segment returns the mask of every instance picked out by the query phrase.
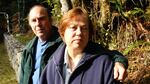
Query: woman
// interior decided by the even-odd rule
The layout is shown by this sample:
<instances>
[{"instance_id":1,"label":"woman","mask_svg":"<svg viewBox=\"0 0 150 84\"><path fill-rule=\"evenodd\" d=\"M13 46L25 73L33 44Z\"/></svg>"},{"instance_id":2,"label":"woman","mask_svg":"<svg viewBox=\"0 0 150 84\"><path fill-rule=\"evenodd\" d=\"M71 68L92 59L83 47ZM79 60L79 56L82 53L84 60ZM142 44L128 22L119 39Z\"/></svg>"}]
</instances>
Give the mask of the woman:
<instances>
[{"instance_id":1,"label":"woman","mask_svg":"<svg viewBox=\"0 0 150 84\"><path fill-rule=\"evenodd\" d=\"M53 55L53 57L51 61L49 61L49 62L42 74L40 82L42 84L110 84L115 83L113 75L113 63L110 58L107 51L105 51L105 49L99 45L90 41L92 28L90 24L90 20L89 20L87 12L83 9L77 7L72 9L66 14L63 16L60 22L58 32L59 30L60 35L62 38L64 42L56 51Z\"/></svg>"}]
</instances>

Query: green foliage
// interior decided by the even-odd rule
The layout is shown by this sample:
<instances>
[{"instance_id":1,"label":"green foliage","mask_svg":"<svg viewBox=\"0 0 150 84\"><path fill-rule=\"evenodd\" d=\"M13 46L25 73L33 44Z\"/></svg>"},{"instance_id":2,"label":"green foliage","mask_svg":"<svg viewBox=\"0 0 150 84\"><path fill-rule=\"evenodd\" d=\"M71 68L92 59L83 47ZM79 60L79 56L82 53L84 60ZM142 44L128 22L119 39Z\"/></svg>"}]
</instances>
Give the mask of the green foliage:
<instances>
[{"instance_id":1,"label":"green foliage","mask_svg":"<svg viewBox=\"0 0 150 84\"><path fill-rule=\"evenodd\" d=\"M128 45L130 45L135 42L139 40L140 39L139 34L141 34L145 32L142 32L147 30L144 30L144 25L143 27L142 23L148 18L145 18L150 16L146 16L149 14L147 12L147 14L145 13L148 6L148 1L146 0L110 0L110 2L112 18L110 18L112 22L111 23L111 27L112 31L116 30L116 33L110 33L112 37L112 42L115 42L111 45L117 45L118 49L124 50L124 48L129 47L125 50L125 54L128 54L129 51L133 49L131 48L134 47L136 44L135 45L130 47ZM116 35L117 38L115 38L115 35ZM142 30L143 30L144 31L140 31ZM110 30L109 32L111 32ZM114 36L112 36L113 34ZM118 40L115 40L116 39Z\"/></svg>"},{"instance_id":2,"label":"green foliage","mask_svg":"<svg viewBox=\"0 0 150 84\"><path fill-rule=\"evenodd\" d=\"M105 28L99 28L96 34L96 39L95 39L95 42L99 43L100 44L107 48L110 46L108 45L110 42L111 41L111 38L114 38L112 37L113 36L112 33L110 32L110 29L105 29ZM111 36L112 35L112 36Z\"/></svg>"},{"instance_id":3,"label":"green foliage","mask_svg":"<svg viewBox=\"0 0 150 84\"><path fill-rule=\"evenodd\" d=\"M123 51L123 55L128 55L130 52L131 51L135 48L137 48L141 46L150 46L150 42L138 41L134 43L132 43Z\"/></svg>"},{"instance_id":4,"label":"green foliage","mask_svg":"<svg viewBox=\"0 0 150 84\"><path fill-rule=\"evenodd\" d=\"M121 0L110 0L110 3L114 4L114 6L115 10L116 10L120 13L124 12L123 11L123 9L122 5Z\"/></svg>"},{"instance_id":5,"label":"green foliage","mask_svg":"<svg viewBox=\"0 0 150 84\"><path fill-rule=\"evenodd\" d=\"M116 11L120 14L123 19L127 19L126 18L124 14L124 10L122 2L121 1L123 0L110 0L110 4L113 4L111 5L112 11Z\"/></svg>"},{"instance_id":6,"label":"green foliage","mask_svg":"<svg viewBox=\"0 0 150 84\"><path fill-rule=\"evenodd\" d=\"M116 11L121 15L122 19L127 20L128 19L132 19L133 17L137 17L145 15L144 14L144 12L147 6L148 1L146 0L138 0L140 1L134 0L126 0L126 3L125 1L123 5L122 1L124 0L110 0L110 4L112 4L111 7L112 8L114 8L111 10Z\"/></svg>"},{"instance_id":7,"label":"green foliage","mask_svg":"<svg viewBox=\"0 0 150 84\"><path fill-rule=\"evenodd\" d=\"M46 0L46 1L52 9L51 13L52 13L53 18L55 22L54 21L54 25L57 25L61 17L61 5L59 1L60 0Z\"/></svg>"},{"instance_id":8,"label":"green foliage","mask_svg":"<svg viewBox=\"0 0 150 84\"><path fill-rule=\"evenodd\" d=\"M20 35L22 34L16 34L15 37L18 41L25 45L34 37L34 34L30 33L32 34L26 34Z\"/></svg>"},{"instance_id":9,"label":"green foliage","mask_svg":"<svg viewBox=\"0 0 150 84\"><path fill-rule=\"evenodd\" d=\"M146 10L145 15L145 19L150 21L150 5L149 5Z\"/></svg>"},{"instance_id":10,"label":"green foliage","mask_svg":"<svg viewBox=\"0 0 150 84\"><path fill-rule=\"evenodd\" d=\"M123 12L123 14L126 18L130 19L128 18L139 17L139 18L142 17L144 15L144 11L140 8L135 7L135 8L126 12Z\"/></svg>"}]
</instances>

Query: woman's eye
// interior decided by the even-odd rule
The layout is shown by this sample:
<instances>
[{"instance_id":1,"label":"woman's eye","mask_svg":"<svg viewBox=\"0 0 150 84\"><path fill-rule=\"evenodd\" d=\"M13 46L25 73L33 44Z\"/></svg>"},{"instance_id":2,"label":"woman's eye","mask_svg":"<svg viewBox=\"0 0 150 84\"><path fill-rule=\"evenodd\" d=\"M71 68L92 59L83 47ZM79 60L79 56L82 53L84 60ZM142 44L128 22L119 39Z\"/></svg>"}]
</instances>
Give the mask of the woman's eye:
<instances>
[{"instance_id":1,"label":"woman's eye","mask_svg":"<svg viewBox=\"0 0 150 84\"><path fill-rule=\"evenodd\" d=\"M70 27L70 29L75 30L76 30L76 27Z\"/></svg>"},{"instance_id":2,"label":"woman's eye","mask_svg":"<svg viewBox=\"0 0 150 84\"><path fill-rule=\"evenodd\" d=\"M82 27L82 31L88 31L88 28L86 27Z\"/></svg>"}]
</instances>

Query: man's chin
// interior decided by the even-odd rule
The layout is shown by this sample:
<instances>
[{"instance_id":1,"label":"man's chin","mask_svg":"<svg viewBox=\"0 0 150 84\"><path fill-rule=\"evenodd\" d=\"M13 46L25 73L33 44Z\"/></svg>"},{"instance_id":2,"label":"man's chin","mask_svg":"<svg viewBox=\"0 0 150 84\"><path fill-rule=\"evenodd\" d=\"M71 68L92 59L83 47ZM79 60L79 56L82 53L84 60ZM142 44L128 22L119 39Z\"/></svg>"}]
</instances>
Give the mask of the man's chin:
<instances>
[{"instance_id":1,"label":"man's chin","mask_svg":"<svg viewBox=\"0 0 150 84\"><path fill-rule=\"evenodd\" d=\"M36 36L40 37L43 37L44 35L45 34L41 33Z\"/></svg>"}]
</instances>

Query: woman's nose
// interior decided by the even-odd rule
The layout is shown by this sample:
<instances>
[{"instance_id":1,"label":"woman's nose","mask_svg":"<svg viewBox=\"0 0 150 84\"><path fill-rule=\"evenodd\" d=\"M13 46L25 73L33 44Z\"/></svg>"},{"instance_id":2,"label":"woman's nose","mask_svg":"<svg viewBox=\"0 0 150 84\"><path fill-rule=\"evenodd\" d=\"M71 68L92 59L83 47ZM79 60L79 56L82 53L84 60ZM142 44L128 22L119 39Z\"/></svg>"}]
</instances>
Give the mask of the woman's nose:
<instances>
[{"instance_id":1,"label":"woman's nose","mask_svg":"<svg viewBox=\"0 0 150 84\"><path fill-rule=\"evenodd\" d=\"M81 28L82 27L78 27L76 31L76 34L79 35L82 33Z\"/></svg>"}]
</instances>

